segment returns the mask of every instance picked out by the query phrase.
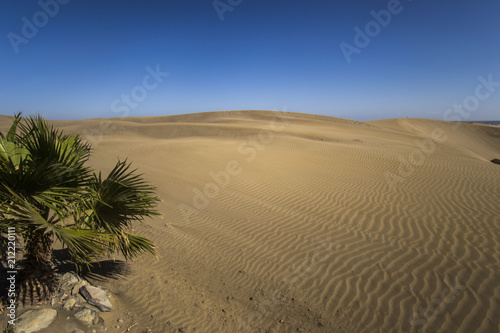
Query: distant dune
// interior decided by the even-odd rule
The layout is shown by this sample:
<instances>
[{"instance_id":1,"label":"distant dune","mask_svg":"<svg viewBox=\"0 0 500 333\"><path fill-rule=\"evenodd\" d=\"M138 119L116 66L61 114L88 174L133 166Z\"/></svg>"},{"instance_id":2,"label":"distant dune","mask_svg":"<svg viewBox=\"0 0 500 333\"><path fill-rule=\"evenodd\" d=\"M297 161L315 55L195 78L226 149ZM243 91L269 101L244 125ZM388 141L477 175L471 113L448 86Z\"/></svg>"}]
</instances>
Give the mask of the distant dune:
<instances>
[{"instance_id":1,"label":"distant dune","mask_svg":"<svg viewBox=\"0 0 500 333\"><path fill-rule=\"evenodd\" d=\"M158 188L163 218L150 219L134 227L136 232L154 240L158 247L160 259L144 256L130 264L130 270L122 280L107 279L106 286L117 295L120 311L140 322L134 329L150 328L154 332L174 332L181 328L186 332L497 332L500 327L500 167L489 160L500 157L500 127L419 119L393 119L365 122L305 114L264 111L231 111L156 117L140 117L53 122L57 127L81 134L93 143L92 166L106 173L117 159L128 159ZM0 126L3 131L9 126L11 117L2 116ZM110 323L109 332L122 332L124 328L116 329Z\"/></svg>"}]
</instances>

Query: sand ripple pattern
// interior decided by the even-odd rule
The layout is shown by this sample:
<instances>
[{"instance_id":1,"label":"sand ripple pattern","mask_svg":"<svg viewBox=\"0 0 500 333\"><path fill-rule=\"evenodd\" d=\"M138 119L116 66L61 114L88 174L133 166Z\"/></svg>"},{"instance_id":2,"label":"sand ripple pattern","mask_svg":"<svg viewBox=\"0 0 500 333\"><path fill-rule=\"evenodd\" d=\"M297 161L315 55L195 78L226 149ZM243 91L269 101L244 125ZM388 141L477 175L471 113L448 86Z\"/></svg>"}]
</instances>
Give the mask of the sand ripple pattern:
<instances>
[{"instance_id":1,"label":"sand ripple pattern","mask_svg":"<svg viewBox=\"0 0 500 333\"><path fill-rule=\"evenodd\" d=\"M120 296L157 332L174 332L181 328L186 332L290 332L499 332L500 325L500 167L489 162L493 157L500 158L500 129L479 125L455 126L451 123L414 119L392 120L363 123L326 117L287 113L244 111L236 113L220 112L171 117L131 118L119 123L125 134L111 133L95 149L95 166L105 163L119 152L127 156L158 186L164 218L146 221L135 230L153 238L159 248L160 260L146 259L132 263L132 273L122 285L127 287ZM208 200L208 204L185 220L178 206L193 207L195 193L213 180L208 173L223 171L230 160L238 161L241 171ZM387 171L397 175L402 162L418 150L417 142L431 139L435 128L441 128L449 138L441 143L393 187L386 179ZM269 131L271 119L283 119L285 126L267 142L252 146L260 131ZM59 125L81 130L90 125L82 121ZM238 149L241 145L256 151L253 160Z\"/></svg>"}]
</instances>

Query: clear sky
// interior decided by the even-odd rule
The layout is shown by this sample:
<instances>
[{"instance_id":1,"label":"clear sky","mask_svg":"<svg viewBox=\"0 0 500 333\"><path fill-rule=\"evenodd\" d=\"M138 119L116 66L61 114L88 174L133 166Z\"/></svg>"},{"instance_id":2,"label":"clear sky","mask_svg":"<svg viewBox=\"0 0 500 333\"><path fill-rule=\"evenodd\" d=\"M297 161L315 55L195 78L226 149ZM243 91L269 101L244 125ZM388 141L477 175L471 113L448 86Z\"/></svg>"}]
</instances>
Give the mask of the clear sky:
<instances>
[{"instance_id":1,"label":"clear sky","mask_svg":"<svg viewBox=\"0 0 500 333\"><path fill-rule=\"evenodd\" d=\"M488 0L400 0L379 1L319 0L178 0L165 1L89 0L5 0L0 3L0 113L11 115L17 111L38 112L50 119L79 119L101 117L164 115L209 111L257 109L312 113L361 120L401 117L413 117L455 120L500 120L500 2Z\"/></svg>"}]
</instances>

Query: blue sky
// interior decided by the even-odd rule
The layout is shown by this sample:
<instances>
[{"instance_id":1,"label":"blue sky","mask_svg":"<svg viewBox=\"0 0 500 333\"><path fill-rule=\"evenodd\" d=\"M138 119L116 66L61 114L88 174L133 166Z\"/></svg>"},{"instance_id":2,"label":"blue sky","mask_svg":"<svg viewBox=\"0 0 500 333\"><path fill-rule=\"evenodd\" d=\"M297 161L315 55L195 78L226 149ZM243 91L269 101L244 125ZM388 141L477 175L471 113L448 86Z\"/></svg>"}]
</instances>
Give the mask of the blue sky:
<instances>
[{"instance_id":1,"label":"blue sky","mask_svg":"<svg viewBox=\"0 0 500 333\"><path fill-rule=\"evenodd\" d=\"M11 115L17 111L38 112L50 119L77 119L106 117L164 115L223 110L261 109L311 113L360 120L402 117L413 117L454 120L500 120L500 50L500 3L496 1L393 0L385 1L313 0L185 0L163 1L58 0L24 1L4 0L0 4L0 113ZM453 106L468 103L467 112L454 111ZM341 45L357 49L346 57ZM481 98L475 97L478 86L489 80L491 84L479 88ZM149 73L158 70L157 80ZM356 27L366 36L357 36Z\"/></svg>"}]
</instances>

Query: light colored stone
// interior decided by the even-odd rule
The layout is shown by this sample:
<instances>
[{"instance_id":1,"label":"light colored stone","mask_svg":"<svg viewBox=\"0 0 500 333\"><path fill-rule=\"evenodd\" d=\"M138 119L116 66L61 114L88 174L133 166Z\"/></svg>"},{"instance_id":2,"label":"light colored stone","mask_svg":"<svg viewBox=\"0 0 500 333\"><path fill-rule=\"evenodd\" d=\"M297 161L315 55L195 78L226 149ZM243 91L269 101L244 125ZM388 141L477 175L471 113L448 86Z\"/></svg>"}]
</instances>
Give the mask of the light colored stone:
<instances>
[{"instance_id":1,"label":"light colored stone","mask_svg":"<svg viewBox=\"0 0 500 333\"><path fill-rule=\"evenodd\" d=\"M81 281L77 283L73 286L73 287L71 291L71 295L75 295L79 293L80 288L86 285L88 285L88 282L86 281Z\"/></svg>"},{"instance_id":2,"label":"light colored stone","mask_svg":"<svg viewBox=\"0 0 500 333\"><path fill-rule=\"evenodd\" d=\"M14 330L17 333L30 333L35 332L48 327L55 319L57 315L57 311L53 309L41 309L39 310L29 310L22 314L17 320Z\"/></svg>"},{"instance_id":3,"label":"light colored stone","mask_svg":"<svg viewBox=\"0 0 500 333\"><path fill-rule=\"evenodd\" d=\"M73 296L76 297L77 303L78 304L86 303L86 301L84 297L80 294L75 295Z\"/></svg>"},{"instance_id":4,"label":"light colored stone","mask_svg":"<svg viewBox=\"0 0 500 333\"><path fill-rule=\"evenodd\" d=\"M76 313L75 312L75 317L81 321L92 324L96 318L97 314L97 312L93 310L86 308L84 308Z\"/></svg>"},{"instance_id":5,"label":"light colored stone","mask_svg":"<svg viewBox=\"0 0 500 333\"><path fill-rule=\"evenodd\" d=\"M80 293L85 299L88 303L97 307L100 311L107 312L112 311L113 307L105 291L99 288L87 285L80 288Z\"/></svg>"},{"instance_id":6,"label":"light colored stone","mask_svg":"<svg viewBox=\"0 0 500 333\"><path fill-rule=\"evenodd\" d=\"M70 293L71 290L76 283L83 281L83 279L75 273L73 272L69 272L64 274L61 278L59 282L60 290L66 293Z\"/></svg>"},{"instance_id":7,"label":"light colored stone","mask_svg":"<svg viewBox=\"0 0 500 333\"><path fill-rule=\"evenodd\" d=\"M66 299L63 305L63 309L68 311L72 309L76 303L76 299L72 297L68 297L70 298Z\"/></svg>"}]
</instances>

